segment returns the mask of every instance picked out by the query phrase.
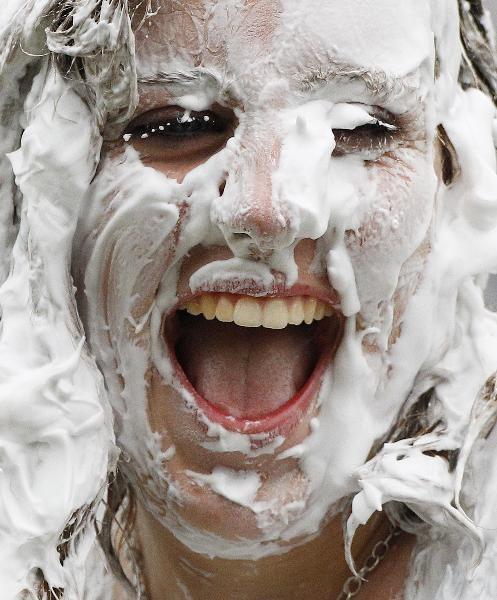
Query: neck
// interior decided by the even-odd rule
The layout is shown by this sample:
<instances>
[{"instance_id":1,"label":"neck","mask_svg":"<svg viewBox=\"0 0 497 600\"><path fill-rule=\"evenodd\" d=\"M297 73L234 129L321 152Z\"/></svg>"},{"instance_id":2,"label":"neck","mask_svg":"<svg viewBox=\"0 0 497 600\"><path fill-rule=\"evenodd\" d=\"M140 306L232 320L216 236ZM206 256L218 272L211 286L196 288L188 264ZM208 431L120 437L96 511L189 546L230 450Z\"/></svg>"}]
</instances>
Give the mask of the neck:
<instances>
[{"instance_id":1,"label":"neck","mask_svg":"<svg viewBox=\"0 0 497 600\"><path fill-rule=\"evenodd\" d=\"M142 553L145 584L149 600L180 599L191 597L200 600L216 598L233 598L236 589L236 597L253 600L273 597L304 600L332 600L337 597L350 573L344 559L341 516L336 517L313 539L297 546L281 555L267 557L255 561L212 558L193 552L179 542L146 511L138 504L137 510L136 535ZM396 558L388 569L393 558L388 557L361 592L360 599L383 597L377 595L388 582L388 590L401 591L410 552L411 545L407 544L404 558L399 561L399 554L397 550L390 554ZM390 527L383 516L377 515L359 531L354 542L353 552L359 567L364 563L375 543L385 538ZM383 571L383 577L376 574Z\"/></svg>"}]
</instances>

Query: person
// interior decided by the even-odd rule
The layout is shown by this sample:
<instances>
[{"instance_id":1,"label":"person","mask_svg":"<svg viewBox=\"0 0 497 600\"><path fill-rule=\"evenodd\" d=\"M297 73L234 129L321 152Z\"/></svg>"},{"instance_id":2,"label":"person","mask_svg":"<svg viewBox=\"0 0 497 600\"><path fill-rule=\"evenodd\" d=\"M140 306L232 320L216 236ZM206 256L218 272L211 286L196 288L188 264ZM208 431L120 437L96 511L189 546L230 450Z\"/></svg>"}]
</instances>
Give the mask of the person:
<instances>
[{"instance_id":1,"label":"person","mask_svg":"<svg viewBox=\"0 0 497 600\"><path fill-rule=\"evenodd\" d=\"M331 1L230 0L5 0L0 19L1 229L2 262L0 364L0 586L3 598L120 600L125 598L271 600L496 598L495 553L497 319L482 302L487 273L497 270L497 183L494 137L497 80L491 23L479 0Z\"/></svg>"}]
</instances>

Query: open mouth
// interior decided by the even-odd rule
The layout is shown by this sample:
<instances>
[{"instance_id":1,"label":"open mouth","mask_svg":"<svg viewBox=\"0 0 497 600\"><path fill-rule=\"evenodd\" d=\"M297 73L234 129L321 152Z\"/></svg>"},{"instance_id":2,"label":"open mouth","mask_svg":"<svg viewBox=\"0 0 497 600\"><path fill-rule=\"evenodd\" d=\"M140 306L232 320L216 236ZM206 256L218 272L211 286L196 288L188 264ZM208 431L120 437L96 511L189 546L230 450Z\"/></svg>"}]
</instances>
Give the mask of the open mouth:
<instances>
[{"instance_id":1,"label":"open mouth","mask_svg":"<svg viewBox=\"0 0 497 600\"><path fill-rule=\"evenodd\" d=\"M271 297L259 298L243 295L216 293L204 293L185 302L165 322L165 337L179 377L211 421L219 422L228 429L250 433L288 430L302 417L317 394L324 370L333 357L342 336L343 316L326 303L310 296Z\"/></svg>"}]
</instances>

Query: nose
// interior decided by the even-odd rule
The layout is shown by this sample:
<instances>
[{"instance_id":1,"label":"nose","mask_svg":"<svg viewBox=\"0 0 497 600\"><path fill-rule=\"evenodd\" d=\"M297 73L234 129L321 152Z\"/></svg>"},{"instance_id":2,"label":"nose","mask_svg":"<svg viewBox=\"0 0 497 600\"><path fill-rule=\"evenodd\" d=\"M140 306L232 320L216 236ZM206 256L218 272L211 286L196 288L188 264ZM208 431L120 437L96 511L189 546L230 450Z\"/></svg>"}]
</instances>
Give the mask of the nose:
<instances>
[{"instance_id":1,"label":"nose","mask_svg":"<svg viewBox=\"0 0 497 600\"><path fill-rule=\"evenodd\" d=\"M278 184L276 174L280 156L281 143L270 124L259 123L258 127L248 128L245 134L240 137L224 188L218 202L213 205L213 219L221 230L228 245L236 256L246 257L261 254L267 256L274 251L290 247L296 241L296 234L290 206L281 200L277 188Z\"/></svg>"}]
</instances>

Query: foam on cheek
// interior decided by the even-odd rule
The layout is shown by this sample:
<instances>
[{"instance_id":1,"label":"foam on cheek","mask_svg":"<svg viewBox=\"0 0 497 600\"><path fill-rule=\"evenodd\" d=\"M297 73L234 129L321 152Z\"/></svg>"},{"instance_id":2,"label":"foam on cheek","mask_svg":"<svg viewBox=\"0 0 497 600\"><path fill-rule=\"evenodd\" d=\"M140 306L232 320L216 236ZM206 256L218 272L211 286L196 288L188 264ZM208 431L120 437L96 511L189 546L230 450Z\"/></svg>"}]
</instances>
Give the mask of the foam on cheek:
<instances>
[{"instance_id":1,"label":"foam on cheek","mask_svg":"<svg viewBox=\"0 0 497 600\"><path fill-rule=\"evenodd\" d=\"M383 394L392 400L403 390L413 388L410 365L417 364L412 402L423 392L436 384L432 410L443 425L413 442L405 440L385 445L377 457L356 472L361 491L354 500L353 513L348 523L349 540L359 523L364 523L374 511L390 500L401 500L424 519L440 525L433 538L415 558L409 594L416 598L438 597L442 589L449 598L463 584L451 574L460 570L466 574L468 564L479 564L471 576L474 582L487 578L485 564L493 554L497 543L494 532L480 526L489 519L489 509L474 487L464 484L463 478L475 440L490 417L489 392L481 387L496 368L495 345L497 330L496 318L485 310L476 274L497 269L497 183L495 153L491 132L496 110L487 97L477 90L463 91L454 85L454 54L458 55L458 47L447 48L442 44L440 48L443 70L437 82L437 121L442 124L455 149L461 172L450 187L441 186L437 198L436 228L422 283L407 307L402 326L402 334L390 353L389 361L393 369L390 383ZM471 461L471 480L495 491L495 486L488 478L488 466L475 459ZM457 468L451 473L440 457L429 457L429 452L459 451ZM448 531L441 544L434 541L447 526L448 516L454 528L466 534L451 538ZM461 507L460 492L476 519L476 527L466 516ZM490 451L493 443L481 440L474 454L481 456ZM416 579L425 582L421 590L414 590ZM457 16L446 25L456 30ZM480 584L475 583L469 597L474 594ZM481 554L475 562L475 546Z\"/></svg>"},{"instance_id":2,"label":"foam on cheek","mask_svg":"<svg viewBox=\"0 0 497 600\"><path fill-rule=\"evenodd\" d=\"M92 348L105 375L115 413L119 444L135 460L138 471L152 475L152 485L160 485L163 477L159 464L162 454L158 437L152 434L148 423L146 374L150 366L150 344L149 331L151 314L154 308L155 292L163 275L164 265L171 263L174 246L173 233L180 217L177 203L184 198L175 180L169 180L154 170L143 166L134 150L129 147L123 156L116 160L108 158L102 170L91 186L86 208L80 219L77 239L81 252L76 266L85 282L86 298L82 310Z\"/></svg>"},{"instance_id":3,"label":"foam on cheek","mask_svg":"<svg viewBox=\"0 0 497 600\"><path fill-rule=\"evenodd\" d=\"M28 585L28 569L40 567L51 585L63 587L68 595L78 595L84 587L84 565L94 540L93 526L81 535L81 542L61 566L58 548L65 525L71 521L78 530L79 522L76 511L98 503L104 493L108 470L114 469L113 434L106 396L100 375L83 345L82 329L77 318L70 271L72 237L82 199L96 167L96 154L89 148L100 146L92 118L86 106L55 71L42 69L26 102L25 112L29 117L19 150L9 156L23 198L20 232L14 248L11 274L0 291L2 315L0 410L0 446L1 450L0 511L2 542L0 546L0 578L3 598L13 598Z\"/></svg>"},{"instance_id":4,"label":"foam on cheek","mask_svg":"<svg viewBox=\"0 0 497 600\"><path fill-rule=\"evenodd\" d=\"M297 237L324 238L328 244L328 270L331 282L339 291L347 321L344 339L321 388L319 424L304 443L284 454L299 456L302 468L310 481L308 505L280 536L288 539L317 530L330 507L357 488L357 479L350 475L366 458L374 442L384 434L403 404L423 363L434 361L433 329L439 306L433 284L441 274L432 269L438 258L435 252L419 292L406 311L400 341L390 350L386 341L392 329L394 298L403 265L427 235L436 188L429 140L426 152L406 156L410 163L410 173L381 171L373 177L362 161L351 156L329 160L333 146L331 129L353 127L367 122L359 109L317 101L290 112L278 167L273 179L280 194L272 200L287 206L291 212L291 222ZM346 237L346 232L367 225L373 216L373 245L356 248ZM355 315L368 308L380 328L369 328L358 332ZM363 339L366 335L379 341L378 346L384 354L369 356L363 352ZM487 220L493 217L492 197L480 192L481 213ZM420 476L423 464L413 456L410 494L416 496L415 478ZM439 506L447 504L449 484L440 478ZM426 121L426 139L431 140L434 119L428 115ZM381 506L374 500L383 497L372 493L368 498L369 506ZM463 275L479 271L474 262ZM392 309L378 313L381 302ZM392 189L386 187L382 178L391 179ZM444 330L439 338L446 341L450 332ZM419 283L417 270L408 275ZM429 82L422 81L422 89L429 90ZM444 254L452 263L453 256L444 249ZM371 487L361 482L365 495ZM386 201L393 203L391 208L381 206ZM479 133L489 131L487 122ZM488 255L489 267L495 258ZM493 173L493 163L485 171ZM351 520L351 535L356 528ZM404 180L410 181L406 192ZM364 512L359 519L363 523Z\"/></svg>"}]
</instances>

